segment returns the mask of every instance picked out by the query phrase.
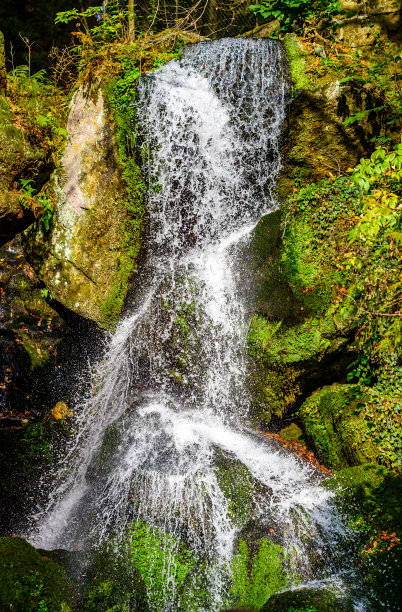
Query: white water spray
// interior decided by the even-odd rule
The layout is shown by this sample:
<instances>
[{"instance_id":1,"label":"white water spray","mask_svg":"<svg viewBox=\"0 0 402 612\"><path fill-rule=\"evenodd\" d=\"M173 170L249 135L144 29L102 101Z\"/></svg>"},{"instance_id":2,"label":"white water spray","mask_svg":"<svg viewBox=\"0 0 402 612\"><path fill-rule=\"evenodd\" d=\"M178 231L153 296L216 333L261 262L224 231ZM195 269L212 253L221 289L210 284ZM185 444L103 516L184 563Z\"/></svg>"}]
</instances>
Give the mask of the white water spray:
<instances>
[{"instance_id":1,"label":"white water spray","mask_svg":"<svg viewBox=\"0 0 402 612\"><path fill-rule=\"evenodd\" d=\"M247 430L247 417L250 401L246 386L245 345L248 322L241 291L241 268L238 253L262 215L275 208L274 187L280 168L280 143L287 93L280 45L272 40L225 40L198 44L186 50L180 61L173 61L141 80L138 90L138 128L148 156L143 169L147 177L150 224L148 250L137 307L120 323L94 376L93 390L77 420L77 432L63 465L66 471L59 477L47 508L38 518L37 528L31 539L40 548L75 548L99 544L137 519L183 540L200 557L213 561L215 569L208 579L214 610L224 602L226 577L241 526L234 518L221 480L227 464L240 464L252 489L249 521L257 522L263 530L276 532L282 545L294 556L298 574L308 578L310 569L308 542L314 532L316 557L325 555L329 542L340 534L328 506L329 493L319 486L321 476L314 468L287 454L269 441ZM177 609L167 563L164 611Z\"/></svg>"}]
</instances>

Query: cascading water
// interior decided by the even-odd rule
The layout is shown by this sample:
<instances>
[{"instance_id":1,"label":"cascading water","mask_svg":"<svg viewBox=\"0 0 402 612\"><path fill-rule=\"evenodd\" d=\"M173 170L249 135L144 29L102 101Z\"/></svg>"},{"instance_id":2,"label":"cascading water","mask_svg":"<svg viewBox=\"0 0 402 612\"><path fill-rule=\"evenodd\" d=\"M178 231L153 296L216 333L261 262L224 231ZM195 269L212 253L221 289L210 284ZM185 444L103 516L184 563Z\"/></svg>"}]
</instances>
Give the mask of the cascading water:
<instances>
[{"instance_id":1,"label":"cascading water","mask_svg":"<svg viewBox=\"0 0 402 612\"><path fill-rule=\"evenodd\" d=\"M180 610L182 605L175 583L174 557L183 542L202 563L210 604L193 603L191 609L217 610L226 604L231 564L238 540L248 524L258 525L258 530L285 547L290 571L304 579L311 578L310 551L313 536L317 578L328 576L328 555L341 530L328 505L330 494L318 484L322 478L316 470L248 429L247 414L250 402L246 387L245 346L248 324L239 253L261 216L275 207L273 190L280 167L280 144L288 88L280 43L264 40L226 39L198 44L186 49L180 61L173 61L141 80L138 89L138 131L147 153L143 169L148 181L149 236L148 253L132 313L120 323L94 376L92 391L77 418L77 431L61 469L47 508L37 518L37 530L29 536L35 545L48 549L98 547L113 534L126 534L128 526L141 522L169 536L165 540L162 594L156 604L152 596L152 581L148 586L151 610ZM235 512L224 476L240 472L247 493L247 516Z\"/></svg>"}]
</instances>

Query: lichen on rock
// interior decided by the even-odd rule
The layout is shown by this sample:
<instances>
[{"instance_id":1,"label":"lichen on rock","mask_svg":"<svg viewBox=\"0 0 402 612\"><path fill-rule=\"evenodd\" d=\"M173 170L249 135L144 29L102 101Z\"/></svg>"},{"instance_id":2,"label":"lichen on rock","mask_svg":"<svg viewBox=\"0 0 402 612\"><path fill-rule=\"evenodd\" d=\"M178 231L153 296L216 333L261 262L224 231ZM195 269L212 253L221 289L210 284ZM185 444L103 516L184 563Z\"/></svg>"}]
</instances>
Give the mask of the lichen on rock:
<instances>
[{"instance_id":1,"label":"lichen on rock","mask_svg":"<svg viewBox=\"0 0 402 612\"><path fill-rule=\"evenodd\" d=\"M56 202L50 232L46 233L38 227L29 231L25 241L25 248L28 258L47 287L58 301L71 310L106 327L114 323L120 312L128 286L128 279L135 269L140 248L143 212L141 197L135 210L130 207L116 142L115 124L110 110L106 107L100 83L94 83L86 88L82 87L74 94L67 126L68 140L60 166L53 176L53 191ZM130 235L131 245L127 240L126 233L133 216L138 226L138 235Z\"/></svg>"}]
</instances>

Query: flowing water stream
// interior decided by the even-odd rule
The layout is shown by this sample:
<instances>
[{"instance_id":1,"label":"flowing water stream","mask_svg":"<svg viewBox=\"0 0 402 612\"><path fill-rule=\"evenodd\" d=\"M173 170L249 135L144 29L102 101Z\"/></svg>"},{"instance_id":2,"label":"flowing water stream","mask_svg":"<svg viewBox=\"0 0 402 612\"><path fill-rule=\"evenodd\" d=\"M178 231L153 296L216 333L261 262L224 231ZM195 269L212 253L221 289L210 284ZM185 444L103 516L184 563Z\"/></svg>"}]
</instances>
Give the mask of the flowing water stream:
<instances>
[{"instance_id":1,"label":"flowing water stream","mask_svg":"<svg viewBox=\"0 0 402 612\"><path fill-rule=\"evenodd\" d=\"M126 534L130 525L145 524L165 536L162 594L156 603L148 583L151 610L184 610L176 584L177 572L172 561L183 545L201 561L210 604L194 603L190 609L219 610L227 601L231 570L239 539L251 532L270 538L286 552L288 570L302 580L327 578L337 566L337 544L343 533L341 524L330 508L330 493L320 486L321 473L248 428L250 401L246 381L246 338L249 321L242 252L261 216L275 208L274 185L281 166L280 151L288 88L282 49L278 42L265 40L225 39L186 47L183 57L140 79L137 96L138 134L145 150L143 171L148 183L149 234L147 255L132 310L120 323L94 373L91 391L78 412L76 434L60 467L47 508L37 516L37 528L29 537L37 547L76 549L99 546L114 534Z\"/></svg>"}]
</instances>

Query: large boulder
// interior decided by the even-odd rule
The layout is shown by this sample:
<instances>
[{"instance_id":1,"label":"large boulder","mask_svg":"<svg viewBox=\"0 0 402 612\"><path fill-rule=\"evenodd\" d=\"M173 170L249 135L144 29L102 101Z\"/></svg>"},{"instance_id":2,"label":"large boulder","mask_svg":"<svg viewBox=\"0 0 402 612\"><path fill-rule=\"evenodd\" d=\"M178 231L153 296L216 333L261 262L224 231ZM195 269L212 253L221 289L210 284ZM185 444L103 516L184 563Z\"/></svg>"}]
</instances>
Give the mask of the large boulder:
<instances>
[{"instance_id":1,"label":"large boulder","mask_svg":"<svg viewBox=\"0 0 402 612\"><path fill-rule=\"evenodd\" d=\"M376 462L379 458L379 445L374 441L376 437L370 427L370 419L364 415L370 413L370 396L359 394L353 385L335 383L315 391L302 405L299 411L305 430L307 439L316 450L319 457L322 462L333 469L340 469L350 466Z\"/></svg>"},{"instance_id":2,"label":"large boulder","mask_svg":"<svg viewBox=\"0 0 402 612\"><path fill-rule=\"evenodd\" d=\"M250 386L253 398L253 417L257 427L261 420L268 422L275 416L280 417L289 412L317 388L342 378L347 364L351 361L350 344L353 333L352 321L347 312L340 314L331 300L331 290L323 251L311 249L312 239L311 228L302 217L287 215L279 210L264 217L255 229L249 252L249 268L254 297L254 313L248 335Z\"/></svg>"},{"instance_id":3,"label":"large boulder","mask_svg":"<svg viewBox=\"0 0 402 612\"><path fill-rule=\"evenodd\" d=\"M261 608L261 612L279 612L300 611L329 612L351 612L355 609L351 602L345 597L333 593L329 590L324 588L308 588L304 587L296 590L292 590L273 595Z\"/></svg>"},{"instance_id":4,"label":"large boulder","mask_svg":"<svg viewBox=\"0 0 402 612\"><path fill-rule=\"evenodd\" d=\"M286 141L282 152L284 163L277 190L279 197L283 202L292 191L295 183L315 181L326 178L330 175L338 176L350 167L354 167L360 159L373 149L371 140L379 135L383 128L379 111L368 112L362 116L360 120L349 124L343 123L349 118L379 106L368 89L356 88L350 82L342 83L340 73L328 71L320 72L316 67L317 57L311 48L307 48L295 34L288 34L283 38L288 60L290 75L293 85L293 98L289 109Z\"/></svg>"},{"instance_id":5,"label":"large boulder","mask_svg":"<svg viewBox=\"0 0 402 612\"><path fill-rule=\"evenodd\" d=\"M86 87L81 87L73 96L67 126L68 138L60 166L54 174L52 181L52 192L54 211L49 232L37 226L28 232L24 246L27 257L43 282L52 293L55 299L71 310L103 326L110 325L119 315L128 285L128 281L136 267L141 244L143 210L141 197L131 206L123 171L122 155L118 148L115 124L101 88L99 83ZM141 179L140 174L137 178L140 193Z\"/></svg>"}]
</instances>

